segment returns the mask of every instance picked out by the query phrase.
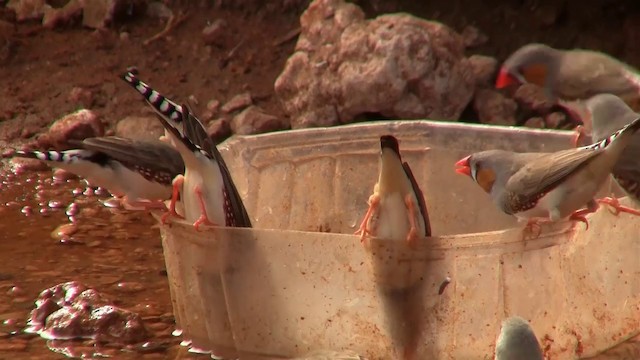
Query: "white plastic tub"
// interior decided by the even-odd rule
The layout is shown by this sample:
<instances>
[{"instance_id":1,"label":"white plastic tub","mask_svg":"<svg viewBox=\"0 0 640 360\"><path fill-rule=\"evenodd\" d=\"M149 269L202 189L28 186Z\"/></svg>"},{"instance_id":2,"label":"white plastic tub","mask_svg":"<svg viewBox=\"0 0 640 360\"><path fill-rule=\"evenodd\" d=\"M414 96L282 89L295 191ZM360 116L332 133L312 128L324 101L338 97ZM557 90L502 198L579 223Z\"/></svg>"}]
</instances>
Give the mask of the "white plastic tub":
<instances>
[{"instance_id":1,"label":"white plastic tub","mask_svg":"<svg viewBox=\"0 0 640 360\"><path fill-rule=\"evenodd\" d=\"M495 208L486 194L471 180L454 172L454 162L472 152L496 147L521 151L552 151L570 147L570 133L421 121L383 122L235 138L219 146L254 222L254 229L217 228L198 233L187 224L176 222L161 229L176 319L185 336L199 348L213 349L214 354L245 359L297 357L319 350L352 351L372 359L402 358L403 349L412 349L413 359L491 359L502 318L517 314L529 320L551 359L569 359L593 355L637 334L640 327L640 280L639 218L624 214L612 216L605 207L590 217L590 229L566 223L543 227L543 234L537 239L523 241L521 226ZM399 138L404 161L408 161L424 193L435 237L427 239L427 246L410 252L401 244L374 239L366 249L353 233L367 208L366 201L377 179L380 135L390 133ZM452 280L441 296L437 293L447 276Z\"/></svg>"}]
</instances>

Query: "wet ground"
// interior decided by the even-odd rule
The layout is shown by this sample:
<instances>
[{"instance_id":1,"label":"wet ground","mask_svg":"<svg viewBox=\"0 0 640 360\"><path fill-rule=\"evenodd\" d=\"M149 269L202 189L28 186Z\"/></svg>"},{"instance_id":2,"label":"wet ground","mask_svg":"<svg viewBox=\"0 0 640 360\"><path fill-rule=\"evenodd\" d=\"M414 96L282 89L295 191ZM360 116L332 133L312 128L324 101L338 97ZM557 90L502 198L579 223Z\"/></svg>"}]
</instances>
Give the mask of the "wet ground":
<instances>
[{"instance_id":1,"label":"wet ground","mask_svg":"<svg viewBox=\"0 0 640 360\"><path fill-rule=\"evenodd\" d=\"M101 202L109 198L106 194L98 195L87 189L86 182L76 179L54 181L51 171L29 172L16 176L3 170L0 197L0 251L2 255L0 269L0 340L0 359L49 359L66 358L59 352L76 357L83 356L110 355L120 359L192 359L209 357L188 353L179 344L180 339L170 335L175 328L159 233L150 215L143 212L132 212L107 207ZM77 341L47 341L36 335L22 333L37 296L43 289L71 280L79 281L108 296L117 306L139 313L152 336L144 346L134 346L122 351L116 347L96 345L93 340Z\"/></svg>"}]
</instances>

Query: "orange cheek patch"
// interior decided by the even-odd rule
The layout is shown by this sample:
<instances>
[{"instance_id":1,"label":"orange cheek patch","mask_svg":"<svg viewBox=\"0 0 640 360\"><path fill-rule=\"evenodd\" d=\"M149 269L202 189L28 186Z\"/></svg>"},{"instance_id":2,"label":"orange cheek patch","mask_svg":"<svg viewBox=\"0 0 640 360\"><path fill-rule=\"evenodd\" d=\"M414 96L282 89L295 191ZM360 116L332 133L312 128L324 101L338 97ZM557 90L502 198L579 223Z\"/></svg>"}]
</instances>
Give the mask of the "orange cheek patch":
<instances>
[{"instance_id":1,"label":"orange cheek patch","mask_svg":"<svg viewBox=\"0 0 640 360\"><path fill-rule=\"evenodd\" d=\"M479 169L477 172L476 176L476 180L480 187L481 186L486 192L490 192L493 185L495 181L495 174L492 170L486 169Z\"/></svg>"},{"instance_id":2,"label":"orange cheek patch","mask_svg":"<svg viewBox=\"0 0 640 360\"><path fill-rule=\"evenodd\" d=\"M545 85L547 73L547 66L540 64L534 64L527 67L523 69L522 73L527 82L535 84L539 86L544 87Z\"/></svg>"}]
</instances>

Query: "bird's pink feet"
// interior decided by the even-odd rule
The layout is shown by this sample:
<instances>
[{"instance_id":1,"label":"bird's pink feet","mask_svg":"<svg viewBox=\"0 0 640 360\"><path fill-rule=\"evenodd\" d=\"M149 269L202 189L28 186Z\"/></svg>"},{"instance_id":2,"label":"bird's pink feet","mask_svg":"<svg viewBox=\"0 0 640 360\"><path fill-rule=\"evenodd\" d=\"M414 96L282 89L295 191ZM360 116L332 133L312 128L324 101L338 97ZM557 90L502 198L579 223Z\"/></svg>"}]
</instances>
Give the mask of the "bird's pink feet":
<instances>
[{"instance_id":1,"label":"bird's pink feet","mask_svg":"<svg viewBox=\"0 0 640 360\"><path fill-rule=\"evenodd\" d=\"M586 131L583 125L579 125L574 128L575 135L574 133L572 140L572 145L575 147L579 147L579 145L582 139L586 137L587 135Z\"/></svg>"},{"instance_id":2,"label":"bird's pink feet","mask_svg":"<svg viewBox=\"0 0 640 360\"><path fill-rule=\"evenodd\" d=\"M523 240L527 240L527 234L533 235L530 239L535 239L539 237L541 233L542 229L541 224L551 222L551 220L547 218L541 217L533 217L528 219L526 224L523 230Z\"/></svg>"},{"instance_id":3,"label":"bird's pink feet","mask_svg":"<svg viewBox=\"0 0 640 360\"><path fill-rule=\"evenodd\" d=\"M410 229L406 239L408 247L415 248L419 239L416 222L415 220L417 216L416 206L413 201L413 200L410 194L405 197L405 203L407 207L408 211L410 225Z\"/></svg>"},{"instance_id":4,"label":"bird's pink feet","mask_svg":"<svg viewBox=\"0 0 640 360\"><path fill-rule=\"evenodd\" d=\"M610 206L615 210L611 212L615 215L617 215L621 212L624 212L640 216L640 210L635 209L620 204L618 198L612 195L611 197L605 197L596 201L601 204L605 204Z\"/></svg>"},{"instance_id":5,"label":"bird's pink feet","mask_svg":"<svg viewBox=\"0 0 640 360\"><path fill-rule=\"evenodd\" d=\"M364 243L367 235L372 235L370 230L367 227L368 223L374 212L377 208L379 206L380 198L376 193L370 196L368 203L369 203L369 207L364 217L358 230L353 234L357 235L361 235L360 242Z\"/></svg>"},{"instance_id":6,"label":"bird's pink feet","mask_svg":"<svg viewBox=\"0 0 640 360\"><path fill-rule=\"evenodd\" d=\"M167 212L161 217L161 221L164 226L170 216L178 217L179 218L184 218L176 212L176 204L179 195L182 189L184 181L184 175L177 175L172 182L172 194L168 212Z\"/></svg>"},{"instance_id":7,"label":"bird's pink feet","mask_svg":"<svg viewBox=\"0 0 640 360\"><path fill-rule=\"evenodd\" d=\"M210 221L207 214L205 202L202 194L202 190L199 185L194 187L194 190L197 196L200 205L201 213L200 217L193 223L194 228L198 231L200 231L199 227L204 224L210 226L218 226L214 222Z\"/></svg>"},{"instance_id":8,"label":"bird's pink feet","mask_svg":"<svg viewBox=\"0 0 640 360\"><path fill-rule=\"evenodd\" d=\"M585 230L589 230L589 224L587 218L586 220L586 215L594 212L597 210L597 206L594 210L594 208L587 208L578 210L574 212L569 216L569 220L573 221L577 221L585 223L586 227Z\"/></svg>"}]
</instances>

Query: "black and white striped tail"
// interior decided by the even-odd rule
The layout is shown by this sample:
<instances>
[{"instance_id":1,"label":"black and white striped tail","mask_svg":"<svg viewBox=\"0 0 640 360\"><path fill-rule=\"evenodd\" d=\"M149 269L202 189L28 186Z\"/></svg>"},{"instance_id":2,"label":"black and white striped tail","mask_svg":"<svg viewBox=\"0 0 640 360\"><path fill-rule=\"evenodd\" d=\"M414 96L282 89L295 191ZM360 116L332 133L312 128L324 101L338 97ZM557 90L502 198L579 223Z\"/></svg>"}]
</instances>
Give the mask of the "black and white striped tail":
<instances>
[{"instance_id":1,"label":"black and white striped tail","mask_svg":"<svg viewBox=\"0 0 640 360\"><path fill-rule=\"evenodd\" d=\"M89 151L81 149L75 149L77 150L55 151L16 151L14 156L17 157L37 159L39 160L51 162L66 163L71 163L80 160L90 161L89 158L93 156L94 152Z\"/></svg>"},{"instance_id":2,"label":"black and white striped tail","mask_svg":"<svg viewBox=\"0 0 640 360\"><path fill-rule=\"evenodd\" d=\"M623 134L628 133L632 134L636 132L640 129L640 118L638 118L633 121L611 135L604 139L600 141L590 145L582 147L581 149L597 150L606 148L607 147Z\"/></svg>"},{"instance_id":3,"label":"black and white striped tail","mask_svg":"<svg viewBox=\"0 0 640 360\"><path fill-rule=\"evenodd\" d=\"M183 118L183 110L182 106L165 97L144 82L137 78L137 70L130 68L120 77L141 94L149 105L162 117L168 121L177 124L181 122Z\"/></svg>"}]
</instances>

